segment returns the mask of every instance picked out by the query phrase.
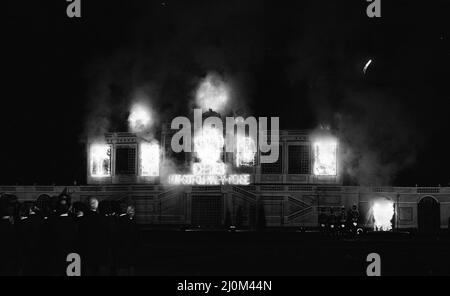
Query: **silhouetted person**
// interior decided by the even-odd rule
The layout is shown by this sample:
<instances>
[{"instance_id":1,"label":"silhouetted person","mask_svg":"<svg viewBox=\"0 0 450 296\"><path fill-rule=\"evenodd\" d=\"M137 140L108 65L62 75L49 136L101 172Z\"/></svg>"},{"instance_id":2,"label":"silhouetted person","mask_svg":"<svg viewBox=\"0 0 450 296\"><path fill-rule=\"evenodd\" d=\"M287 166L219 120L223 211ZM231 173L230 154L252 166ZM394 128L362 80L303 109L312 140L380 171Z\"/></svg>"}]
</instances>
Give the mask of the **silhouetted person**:
<instances>
[{"instance_id":1,"label":"silhouetted person","mask_svg":"<svg viewBox=\"0 0 450 296\"><path fill-rule=\"evenodd\" d=\"M59 205L60 198L58 197L60 196L51 196L49 202L49 209L48 218L50 219L58 216L57 213Z\"/></svg>"},{"instance_id":2,"label":"silhouetted person","mask_svg":"<svg viewBox=\"0 0 450 296\"><path fill-rule=\"evenodd\" d=\"M50 234L52 245L52 256L51 260L52 266L52 274L59 275L66 275L66 268L68 263L66 261L68 253L76 253L75 243L76 241L77 225L73 218L69 213L70 205L70 201L67 197L60 198L55 215L50 221Z\"/></svg>"},{"instance_id":3,"label":"silhouetted person","mask_svg":"<svg viewBox=\"0 0 450 296\"><path fill-rule=\"evenodd\" d=\"M347 214L345 208L342 206L340 210L339 217L339 224L340 234L343 235L346 233L347 223Z\"/></svg>"},{"instance_id":4,"label":"silhouetted person","mask_svg":"<svg viewBox=\"0 0 450 296\"><path fill-rule=\"evenodd\" d=\"M347 213L344 206L342 206L340 212L340 222L345 224L347 220Z\"/></svg>"},{"instance_id":5,"label":"silhouetted person","mask_svg":"<svg viewBox=\"0 0 450 296\"><path fill-rule=\"evenodd\" d=\"M86 256L84 256L83 247L84 247L82 243L82 224L86 222L83 221L85 220L85 216L88 210L87 206L84 203L80 202L74 202L72 205L71 214L77 226L77 231L75 245L76 253L78 253L82 259Z\"/></svg>"},{"instance_id":6,"label":"silhouetted person","mask_svg":"<svg viewBox=\"0 0 450 296\"><path fill-rule=\"evenodd\" d=\"M136 223L134 217L134 207L125 204L121 206L121 211L118 218L117 223L116 246L116 257L117 275L133 275L136 262L136 253L138 252L139 242L139 231Z\"/></svg>"},{"instance_id":7,"label":"silhouetted person","mask_svg":"<svg viewBox=\"0 0 450 296\"><path fill-rule=\"evenodd\" d=\"M358 223L359 221L359 212L357 208L357 205L352 205L352 206L348 213L348 219L351 224L353 222Z\"/></svg>"},{"instance_id":8,"label":"silhouetted person","mask_svg":"<svg viewBox=\"0 0 450 296\"><path fill-rule=\"evenodd\" d=\"M105 200L99 203L99 211L101 216L102 226L104 229L104 256L102 257L101 268L101 275L112 275L115 268L115 260L114 262L115 254L115 247L116 227L117 227L116 223L117 219L116 214L113 203L109 200Z\"/></svg>"},{"instance_id":9,"label":"silhouetted person","mask_svg":"<svg viewBox=\"0 0 450 296\"><path fill-rule=\"evenodd\" d=\"M330 209L330 214L328 217L328 224L329 230L328 228L329 234L330 234L334 236L336 234L337 218L337 217L333 208Z\"/></svg>"},{"instance_id":10,"label":"silhouetted person","mask_svg":"<svg viewBox=\"0 0 450 296\"><path fill-rule=\"evenodd\" d=\"M42 272L47 275L54 275L56 267L55 268L56 260L56 251L54 241L56 240L53 227L57 224L56 220L58 220L58 210L60 206L60 197L55 195L48 198L46 211L43 224L42 231L42 242L41 240L42 256L41 260L42 268Z\"/></svg>"},{"instance_id":11,"label":"silhouetted person","mask_svg":"<svg viewBox=\"0 0 450 296\"><path fill-rule=\"evenodd\" d=\"M19 216L16 224L17 233L20 268L20 275L38 275L40 272L40 265L38 259L40 255L39 239L41 234L41 230L43 222L43 218L39 214L36 207L26 204L22 204L20 207Z\"/></svg>"},{"instance_id":12,"label":"silhouetted person","mask_svg":"<svg viewBox=\"0 0 450 296\"><path fill-rule=\"evenodd\" d=\"M321 233L327 230L328 220L328 216L325 212L321 212L319 215L318 220Z\"/></svg>"},{"instance_id":13,"label":"silhouetted person","mask_svg":"<svg viewBox=\"0 0 450 296\"><path fill-rule=\"evenodd\" d=\"M72 206L72 216L74 217L75 221L79 222L85 215L88 211L88 209L83 202L74 202Z\"/></svg>"},{"instance_id":14,"label":"silhouetted person","mask_svg":"<svg viewBox=\"0 0 450 296\"><path fill-rule=\"evenodd\" d=\"M100 275L100 267L103 261L104 262L106 242L105 241L105 228L98 209L99 201L93 197L89 199L89 208L80 226L80 240L82 247L83 259L82 272L89 276Z\"/></svg>"},{"instance_id":15,"label":"silhouetted person","mask_svg":"<svg viewBox=\"0 0 450 296\"><path fill-rule=\"evenodd\" d=\"M40 228L39 232L39 236L37 240L38 257L35 259L38 263L39 268L38 275L48 275L52 274L51 265L53 254L52 238L50 233L51 229L51 222L54 217L54 211L52 203L56 199L49 196L45 195L39 197L36 201L36 207L35 211L41 220Z\"/></svg>"},{"instance_id":16,"label":"silhouetted person","mask_svg":"<svg viewBox=\"0 0 450 296\"><path fill-rule=\"evenodd\" d=\"M17 258L17 241L16 232L14 228L14 206L10 200L6 197L0 196L0 263L0 275L16 275L18 270L17 269L18 265Z\"/></svg>"},{"instance_id":17,"label":"silhouetted person","mask_svg":"<svg viewBox=\"0 0 450 296\"><path fill-rule=\"evenodd\" d=\"M347 220L348 226L350 231L351 230L353 234L356 234L358 228L359 222L359 212L356 204L354 204L350 210L347 216Z\"/></svg>"},{"instance_id":18,"label":"silhouetted person","mask_svg":"<svg viewBox=\"0 0 450 296\"><path fill-rule=\"evenodd\" d=\"M19 270L19 274L21 275L25 272L23 271L28 264L30 252L28 250L29 248L27 239L29 231L28 215L28 211L27 206L24 202L19 205L19 212L15 224L16 236L18 244L17 246L18 248Z\"/></svg>"}]
</instances>

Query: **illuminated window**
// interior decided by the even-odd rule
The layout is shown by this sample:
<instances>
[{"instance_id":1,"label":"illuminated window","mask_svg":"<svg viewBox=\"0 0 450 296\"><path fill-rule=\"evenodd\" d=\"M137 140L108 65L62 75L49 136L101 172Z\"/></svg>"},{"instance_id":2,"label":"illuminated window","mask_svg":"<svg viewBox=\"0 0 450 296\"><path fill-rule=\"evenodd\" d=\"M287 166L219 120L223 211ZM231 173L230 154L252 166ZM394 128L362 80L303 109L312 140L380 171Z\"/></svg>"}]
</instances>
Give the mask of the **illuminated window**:
<instances>
[{"instance_id":1,"label":"illuminated window","mask_svg":"<svg viewBox=\"0 0 450 296\"><path fill-rule=\"evenodd\" d=\"M313 146L314 152L314 174L318 176L333 176L337 175L337 144L336 140L332 139L325 139L323 140L319 140L315 142Z\"/></svg>"},{"instance_id":2,"label":"illuminated window","mask_svg":"<svg viewBox=\"0 0 450 296\"><path fill-rule=\"evenodd\" d=\"M115 169L116 175L131 175L136 174L136 148L134 147L117 147L116 150L116 165Z\"/></svg>"},{"instance_id":3,"label":"illuminated window","mask_svg":"<svg viewBox=\"0 0 450 296\"><path fill-rule=\"evenodd\" d=\"M150 176L154 177L159 176L160 154L160 148L158 144L154 143L141 143L140 148L140 176Z\"/></svg>"},{"instance_id":4,"label":"illuminated window","mask_svg":"<svg viewBox=\"0 0 450 296\"><path fill-rule=\"evenodd\" d=\"M310 145L288 145L288 174L310 174Z\"/></svg>"},{"instance_id":5,"label":"illuminated window","mask_svg":"<svg viewBox=\"0 0 450 296\"><path fill-rule=\"evenodd\" d=\"M277 161L273 163L261 163L261 173L264 174L281 174L283 173L282 162L283 156L282 158L283 153L282 146L280 146L279 149L279 156ZM263 152L260 154L264 155L268 155L271 153L269 152L265 153Z\"/></svg>"},{"instance_id":6,"label":"illuminated window","mask_svg":"<svg viewBox=\"0 0 450 296\"><path fill-rule=\"evenodd\" d=\"M109 145L105 144L92 144L90 148L90 169L92 177L106 177L111 175L111 150Z\"/></svg>"}]
</instances>

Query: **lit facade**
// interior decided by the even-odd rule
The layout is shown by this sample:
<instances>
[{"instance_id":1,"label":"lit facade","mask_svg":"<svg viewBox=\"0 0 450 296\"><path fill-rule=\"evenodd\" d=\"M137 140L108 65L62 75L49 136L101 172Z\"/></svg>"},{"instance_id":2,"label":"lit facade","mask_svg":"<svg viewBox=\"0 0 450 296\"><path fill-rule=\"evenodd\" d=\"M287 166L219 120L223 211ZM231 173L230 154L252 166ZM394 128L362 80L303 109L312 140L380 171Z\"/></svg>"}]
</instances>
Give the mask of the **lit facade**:
<instances>
[{"instance_id":1,"label":"lit facade","mask_svg":"<svg viewBox=\"0 0 450 296\"><path fill-rule=\"evenodd\" d=\"M259 150L256 154L253 166L237 166L235 154L226 152L222 153L221 157L224 163L232 167L235 172L250 175L250 184L245 186L231 184L215 186L179 185L175 186L169 185L164 181L170 171L165 167L170 159L171 167L176 166L178 172L187 172L192 169L193 153L174 153L170 148L170 139L174 132L164 127L158 140L159 149L151 146L141 146L150 143L130 133L107 133L102 146L94 146L98 142L86 142L87 162L87 186L0 186L2 192L14 194L21 200L34 200L41 195L57 195L67 187L74 201L79 200L84 201L92 195L101 199L127 199L136 205L136 216L139 223L161 225L199 225L215 227L227 224L239 224L245 227L256 228L263 215L265 225L276 227L317 227L319 214L333 210L347 209L356 204L360 210L362 226L374 229L373 206L380 199L392 201L394 208L393 229L410 229L428 227L433 224L447 229L450 215L450 187L377 187L343 186L340 173L342 168L339 162L339 143L326 146L324 151L315 151L316 142L311 139L307 131L280 131L280 157L276 163L264 164L259 163ZM315 153L323 153L325 158L336 154L336 168L323 168L323 164L316 164ZM141 157L142 150L150 151L151 155ZM150 162L158 161L158 169ZM337 174L326 175L327 170Z\"/></svg>"}]
</instances>

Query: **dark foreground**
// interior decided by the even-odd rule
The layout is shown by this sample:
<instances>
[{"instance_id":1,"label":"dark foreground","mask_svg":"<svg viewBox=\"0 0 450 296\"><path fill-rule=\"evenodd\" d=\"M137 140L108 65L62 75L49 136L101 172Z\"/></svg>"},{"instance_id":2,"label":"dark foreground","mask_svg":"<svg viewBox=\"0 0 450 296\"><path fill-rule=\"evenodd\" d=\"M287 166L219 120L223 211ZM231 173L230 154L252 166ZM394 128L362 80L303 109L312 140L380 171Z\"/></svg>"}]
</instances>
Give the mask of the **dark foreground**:
<instances>
[{"instance_id":1,"label":"dark foreground","mask_svg":"<svg viewBox=\"0 0 450 296\"><path fill-rule=\"evenodd\" d=\"M367 233L359 235L355 238L332 237L318 232L305 232L282 229L273 229L261 231L242 231L208 230L142 229L138 233L139 243L125 251L118 242L127 238L120 236L109 243L102 243L89 240L90 246L98 252L81 253L81 275L131 275L170 276L246 276L321 275L350 275L365 276L368 264L367 256L372 253L380 254L381 261L381 275L450 275L450 236L446 233L432 236L428 236L403 232ZM34 271L18 268L5 269L7 275L66 275L65 251L58 250L56 242L61 241L48 236L49 241L44 246L46 251L27 253L21 252L2 253L4 259L0 260L3 266L16 253L19 266L29 266L20 263L26 262L31 263L35 262ZM102 256L112 250L115 256L108 257ZM109 261L98 261L98 257L110 258ZM71 244L67 249L77 251ZM94 269L96 265L101 269Z\"/></svg>"},{"instance_id":2,"label":"dark foreground","mask_svg":"<svg viewBox=\"0 0 450 296\"><path fill-rule=\"evenodd\" d=\"M226 276L251 275L366 275L367 264L366 259L368 254L374 252L381 256L381 275L450 275L450 240L448 234L430 237L403 233L372 233L364 234L356 239L330 238L319 233L275 231L255 232L195 231L153 231L145 232L136 269L136 275L221 275Z\"/></svg>"}]
</instances>

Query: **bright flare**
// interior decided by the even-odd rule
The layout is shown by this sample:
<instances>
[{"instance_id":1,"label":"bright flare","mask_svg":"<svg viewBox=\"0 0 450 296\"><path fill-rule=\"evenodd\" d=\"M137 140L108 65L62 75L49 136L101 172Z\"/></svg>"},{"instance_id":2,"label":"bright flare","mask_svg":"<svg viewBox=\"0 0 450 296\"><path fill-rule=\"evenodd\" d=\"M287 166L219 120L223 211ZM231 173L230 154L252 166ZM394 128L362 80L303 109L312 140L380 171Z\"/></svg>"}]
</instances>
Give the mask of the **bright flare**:
<instances>
[{"instance_id":1,"label":"bright flare","mask_svg":"<svg viewBox=\"0 0 450 296\"><path fill-rule=\"evenodd\" d=\"M150 128L153 123L151 109L143 103L139 102L141 103L136 103L132 105L128 119L129 127L130 132L137 133L145 132Z\"/></svg>"},{"instance_id":2,"label":"bright flare","mask_svg":"<svg viewBox=\"0 0 450 296\"><path fill-rule=\"evenodd\" d=\"M211 127L204 127L201 133L194 138L194 147L198 157L201 163L215 163L221 160L221 154L223 150L224 144L224 138L221 130Z\"/></svg>"},{"instance_id":3,"label":"bright flare","mask_svg":"<svg viewBox=\"0 0 450 296\"><path fill-rule=\"evenodd\" d=\"M326 139L318 140L313 144L314 154L314 174L317 176L337 176L337 143L336 139L332 138L328 138Z\"/></svg>"},{"instance_id":4,"label":"bright flare","mask_svg":"<svg viewBox=\"0 0 450 296\"><path fill-rule=\"evenodd\" d=\"M106 144L92 144L90 148L90 169L92 177L106 177L111 176L111 169L110 146Z\"/></svg>"},{"instance_id":5,"label":"bright flare","mask_svg":"<svg viewBox=\"0 0 450 296\"><path fill-rule=\"evenodd\" d=\"M237 168L238 167L243 166L251 166L255 164L256 147L255 143L252 138L245 136L238 136L237 139L236 163Z\"/></svg>"},{"instance_id":6,"label":"bright flare","mask_svg":"<svg viewBox=\"0 0 450 296\"><path fill-rule=\"evenodd\" d=\"M168 183L172 185L248 185L250 184L250 174L227 174L227 165L222 161L221 156L224 146L224 141L223 130L209 126L205 126L194 138L194 149L200 162L193 163L192 168L192 174L173 174L168 176Z\"/></svg>"},{"instance_id":7,"label":"bright flare","mask_svg":"<svg viewBox=\"0 0 450 296\"><path fill-rule=\"evenodd\" d=\"M220 78L213 75L208 75L202 82L197 90L196 95L196 105L204 111L211 109L217 112L221 112L225 107L229 99L229 91L228 87Z\"/></svg>"},{"instance_id":8,"label":"bright flare","mask_svg":"<svg viewBox=\"0 0 450 296\"><path fill-rule=\"evenodd\" d=\"M388 231L392 229L392 225L391 221L394 215L394 206L393 202L387 200L385 201L379 201L375 202L372 208L374 220L375 220L374 226L374 230L379 231Z\"/></svg>"},{"instance_id":9,"label":"bright flare","mask_svg":"<svg viewBox=\"0 0 450 296\"><path fill-rule=\"evenodd\" d=\"M140 143L140 175L143 176L155 177L159 176L160 154L160 146L156 143Z\"/></svg>"},{"instance_id":10,"label":"bright flare","mask_svg":"<svg viewBox=\"0 0 450 296\"><path fill-rule=\"evenodd\" d=\"M372 62L371 58L365 65L363 69L363 72L365 75L368 68Z\"/></svg>"}]
</instances>

